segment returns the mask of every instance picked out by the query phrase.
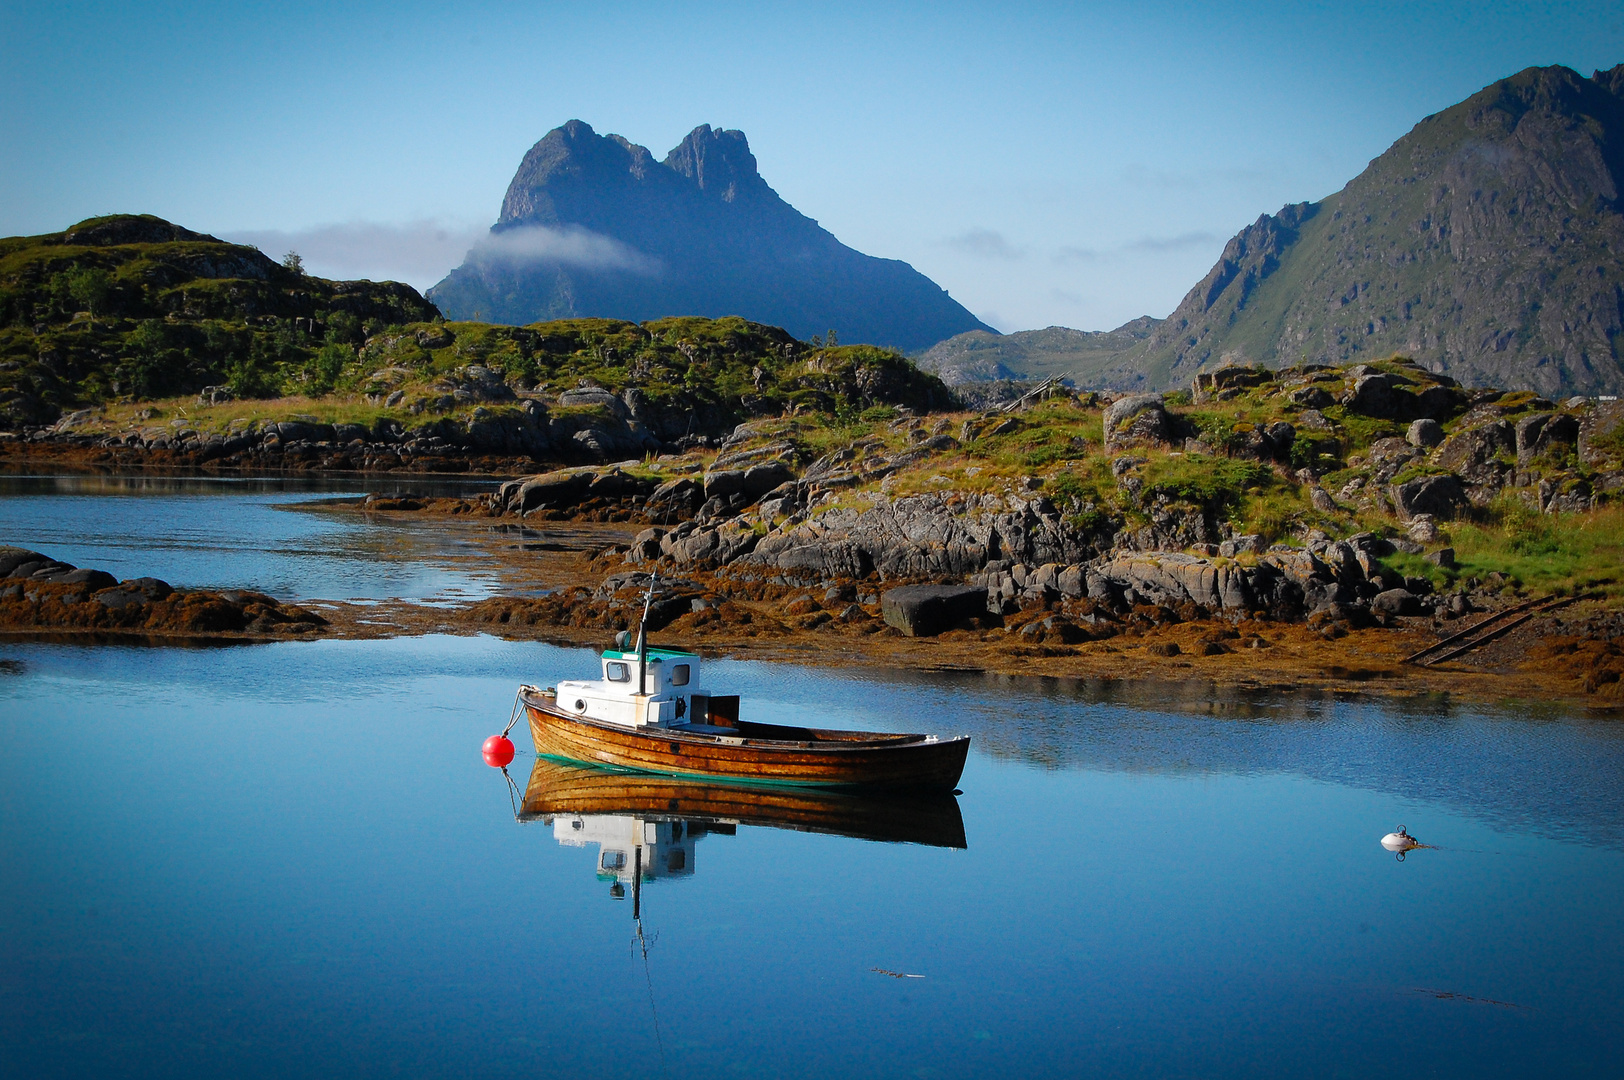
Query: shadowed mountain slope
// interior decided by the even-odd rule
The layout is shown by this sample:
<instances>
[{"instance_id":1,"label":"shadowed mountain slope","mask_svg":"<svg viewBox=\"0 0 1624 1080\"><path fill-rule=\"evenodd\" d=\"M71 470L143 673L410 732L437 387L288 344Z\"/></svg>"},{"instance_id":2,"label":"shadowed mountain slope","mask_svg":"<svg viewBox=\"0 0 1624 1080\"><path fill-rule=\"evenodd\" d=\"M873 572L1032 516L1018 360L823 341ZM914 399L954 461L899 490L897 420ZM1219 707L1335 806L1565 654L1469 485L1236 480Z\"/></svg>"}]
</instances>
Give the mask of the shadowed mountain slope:
<instances>
[{"instance_id":1,"label":"shadowed mountain slope","mask_svg":"<svg viewBox=\"0 0 1624 1080\"><path fill-rule=\"evenodd\" d=\"M905 262L875 258L855 251L787 204L762 178L742 132L698 127L660 163L647 149L574 120L548 133L526 155L507 191L499 220L469 258L428 294L449 316L518 324L568 317L599 316L641 321L673 315L736 316L784 327L803 340L832 328L843 339L917 351L964 331L990 329Z\"/></svg>"}]
</instances>

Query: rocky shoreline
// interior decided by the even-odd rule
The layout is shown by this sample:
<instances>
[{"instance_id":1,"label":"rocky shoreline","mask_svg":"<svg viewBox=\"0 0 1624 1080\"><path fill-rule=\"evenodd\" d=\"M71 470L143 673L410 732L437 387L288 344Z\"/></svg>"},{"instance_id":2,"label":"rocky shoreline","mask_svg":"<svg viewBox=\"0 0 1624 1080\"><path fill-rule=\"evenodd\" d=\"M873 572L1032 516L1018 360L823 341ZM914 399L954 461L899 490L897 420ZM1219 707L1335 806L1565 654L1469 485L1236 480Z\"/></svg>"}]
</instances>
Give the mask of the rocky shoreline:
<instances>
[{"instance_id":1,"label":"rocky shoreline","mask_svg":"<svg viewBox=\"0 0 1624 1080\"><path fill-rule=\"evenodd\" d=\"M0 547L0 633L49 631L150 638L198 637L273 640L318 633L328 625L327 620L303 607L282 603L262 593L238 590L178 590L159 578L143 577L120 581L106 571L76 567L38 552L14 547Z\"/></svg>"},{"instance_id":2,"label":"rocky shoreline","mask_svg":"<svg viewBox=\"0 0 1624 1080\"><path fill-rule=\"evenodd\" d=\"M636 418L635 390L618 397L592 387L594 425L612 422L641 456L605 461L620 443L568 435L569 455L599 460L510 478L488 494L439 500L378 492L362 511L457 517L510 528L544 529L551 523L615 522L624 529L538 598L484 600L447 619L414 616L417 625L451 625L584 641L624 627L648 573L667 583L655 626L718 647L787 639L952 642L956 665L1051 659L1084 668L1124 647L1171 664L1260 654L1289 638L1323 670L1389 670L1334 661L1334 650L1355 638L1379 666L1530 594L1506 572L1460 567L1450 531L1501 519L1548 545L1548 523L1605 511L1624 486L1624 405L1576 398L1559 406L1528 394L1466 389L1397 357L1377 367L1222 370L1198 377L1188 395L1098 395L1051 387L1052 400L992 413L915 414L905 409L844 427L819 413L746 421L725 437L664 443ZM274 459L318 470L360 468L404 465L419 467L441 446L419 432L403 442L296 421L244 432L242 448L223 441L211 462L245 464ZM1561 655L1590 657L1575 692L1600 700L1615 697L1618 629L1606 618L1611 602L1580 607L1600 619L1574 639L1599 642ZM9 446L31 448L68 444L113 454L118 446L86 446L69 431ZM520 423L540 432L546 411L525 403ZM187 445L124 451L176 455L214 452ZM467 452L472 424L442 447ZM1432 686L1431 680L1398 670L1397 683ZM1611 596L1610 563L1593 579Z\"/></svg>"}]
</instances>

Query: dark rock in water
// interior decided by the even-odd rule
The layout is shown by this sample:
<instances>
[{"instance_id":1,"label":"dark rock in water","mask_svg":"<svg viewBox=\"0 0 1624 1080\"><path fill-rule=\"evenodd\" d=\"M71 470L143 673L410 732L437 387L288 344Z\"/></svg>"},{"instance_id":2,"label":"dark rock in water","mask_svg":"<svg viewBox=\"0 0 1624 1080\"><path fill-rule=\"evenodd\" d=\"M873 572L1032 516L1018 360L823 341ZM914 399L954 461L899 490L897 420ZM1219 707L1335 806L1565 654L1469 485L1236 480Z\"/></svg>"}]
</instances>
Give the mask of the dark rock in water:
<instances>
[{"instance_id":1,"label":"dark rock in water","mask_svg":"<svg viewBox=\"0 0 1624 1080\"><path fill-rule=\"evenodd\" d=\"M882 615L885 622L900 629L909 636L935 636L969 618L985 613L987 604L987 593L984 588L943 585L914 585L884 591L881 598Z\"/></svg>"},{"instance_id":2,"label":"dark rock in water","mask_svg":"<svg viewBox=\"0 0 1624 1080\"><path fill-rule=\"evenodd\" d=\"M88 590L93 591L112 587L118 584L117 579L112 575L102 570L90 569L76 569L66 574L53 578L55 582L61 584L76 584L86 586Z\"/></svg>"},{"instance_id":3,"label":"dark rock in water","mask_svg":"<svg viewBox=\"0 0 1624 1080\"><path fill-rule=\"evenodd\" d=\"M51 561L47 556L25 549L7 546L0 548L0 577L25 576L13 574L26 564L43 565Z\"/></svg>"}]
</instances>

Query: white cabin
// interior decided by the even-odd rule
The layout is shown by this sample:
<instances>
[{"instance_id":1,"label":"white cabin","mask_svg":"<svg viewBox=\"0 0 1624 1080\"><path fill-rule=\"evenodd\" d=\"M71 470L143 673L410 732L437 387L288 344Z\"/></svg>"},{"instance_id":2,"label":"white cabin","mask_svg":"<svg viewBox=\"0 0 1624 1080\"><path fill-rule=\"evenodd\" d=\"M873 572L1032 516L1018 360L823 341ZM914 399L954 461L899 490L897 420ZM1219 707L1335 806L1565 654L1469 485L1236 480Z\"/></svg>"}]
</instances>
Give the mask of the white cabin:
<instances>
[{"instance_id":1,"label":"white cabin","mask_svg":"<svg viewBox=\"0 0 1624 1080\"><path fill-rule=\"evenodd\" d=\"M567 713L631 727L669 727L674 725L707 724L713 720L712 698L699 688L700 657L692 652L650 647L642 659L636 651L608 651L602 654L602 680L561 680L555 688L557 708ZM736 703L732 715L736 720Z\"/></svg>"}]
</instances>

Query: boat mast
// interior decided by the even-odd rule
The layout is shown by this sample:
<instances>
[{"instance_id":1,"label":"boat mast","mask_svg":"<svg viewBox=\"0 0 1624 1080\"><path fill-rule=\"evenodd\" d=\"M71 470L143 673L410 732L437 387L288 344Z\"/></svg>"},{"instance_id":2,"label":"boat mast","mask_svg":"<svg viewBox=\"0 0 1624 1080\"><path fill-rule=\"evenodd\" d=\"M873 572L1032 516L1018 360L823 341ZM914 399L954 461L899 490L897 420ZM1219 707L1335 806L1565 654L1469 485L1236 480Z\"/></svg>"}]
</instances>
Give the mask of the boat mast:
<instances>
[{"instance_id":1,"label":"boat mast","mask_svg":"<svg viewBox=\"0 0 1624 1080\"><path fill-rule=\"evenodd\" d=\"M651 574L649 579L644 608L639 624L636 648L639 672L638 696L646 696L647 644L646 625L655 584L655 575Z\"/></svg>"}]
</instances>

